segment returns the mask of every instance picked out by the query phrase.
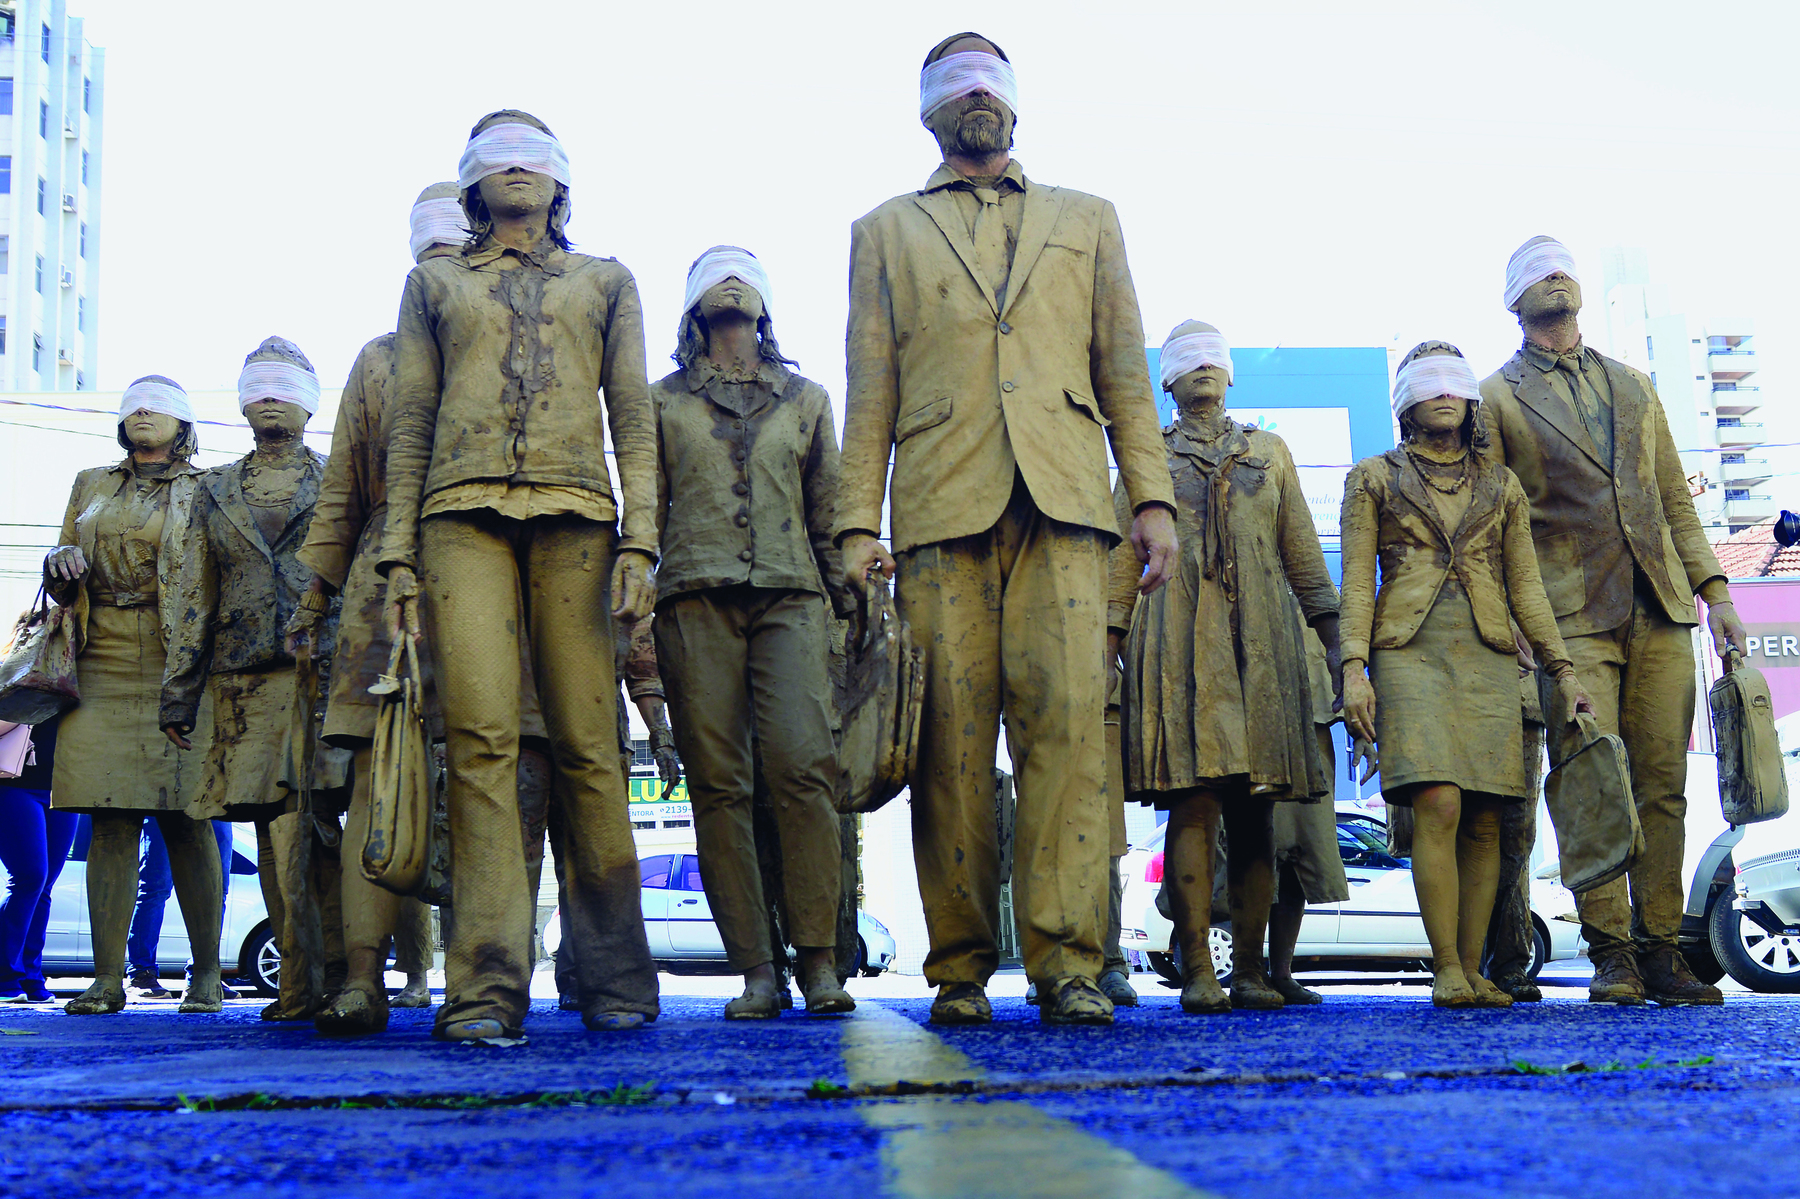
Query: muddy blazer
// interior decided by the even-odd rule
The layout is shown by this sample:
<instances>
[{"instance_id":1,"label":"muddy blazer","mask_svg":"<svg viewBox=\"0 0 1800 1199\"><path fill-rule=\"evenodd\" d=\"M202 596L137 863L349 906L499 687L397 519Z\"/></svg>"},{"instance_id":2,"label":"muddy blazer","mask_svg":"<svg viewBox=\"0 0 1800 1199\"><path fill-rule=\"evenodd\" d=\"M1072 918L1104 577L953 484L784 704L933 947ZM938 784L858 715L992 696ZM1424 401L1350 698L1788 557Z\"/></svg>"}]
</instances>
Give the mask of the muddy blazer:
<instances>
[{"instance_id":1,"label":"muddy blazer","mask_svg":"<svg viewBox=\"0 0 1800 1199\"><path fill-rule=\"evenodd\" d=\"M325 469L325 457L306 449L306 465L282 532L273 545L266 543L242 494L247 458L199 475L181 556L162 562L160 585L166 611L173 613L160 705L159 724L192 728L208 673L249 670L294 661L284 650L285 627L313 573L297 556L306 539ZM327 636L321 656L331 650Z\"/></svg>"},{"instance_id":2,"label":"muddy blazer","mask_svg":"<svg viewBox=\"0 0 1800 1199\"><path fill-rule=\"evenodd\" d=\"M1343 658L1369 661L1371 650L1407 646L1435 604L1446 580L1453 574L1468 597L1481 641L1494 651L1511 652L1516 648L1511 621L1514 617L1545 666L1568 658L1545 597L1530 536L1530 511L1521 485L1510 469L1480 460L1473 471L1471 502L1454 530L1445 526L1425 482L1403 448L1358 462L1346 479L1341 521L1344 580L1342 618ZM1375 563L1379 563L1379 591L1375 586Z\"/></svg>"},{"instance_id":3,"label":"muddy blazer","mask_svg":"<svg viewBox=\"0 0 1800 1199\"><path fill-rule=\"evenodd\" d=\"M1641 574L1667 618L1681 625L1699 622L1693 598L1711 579L1724 592L1723 573L1700 525L1664 412L1646 375L1585 348L1581 352L1590 371L1597 365L1611 391L1613 460L1606 462L1569 403L1554 389L1530 350L1523 349L1481 384L1482 410L1491 442L1483 455L1513 469L1529 502L1532 534L1547 597L1565 638L1618 628L1631 614L1635 572Z\"/></svg>"},{"instance_id":4,"label":"muddy blazer","mask_svg":"<svg viewBox=\"0 0 1800 1199\"><path fill-rule=\"evenodd\" d=\"M1102 198L1024 180L1023 216L1004 296L997 299L978 267L975 248L949 186L958 178L943 166L922 190L895 197L852 225L847 402L837 532L879 532L891 452L894 459L890 506L895 551L986 531L1000 519L1021 474L1037 507L1052 519L1101 531L1109 543L1119 536L1108 482L1108 441L1135 510L1150 501L1174 506L1144 348L1141 320L1116 211Z\"/></svg>"}]
</instances>

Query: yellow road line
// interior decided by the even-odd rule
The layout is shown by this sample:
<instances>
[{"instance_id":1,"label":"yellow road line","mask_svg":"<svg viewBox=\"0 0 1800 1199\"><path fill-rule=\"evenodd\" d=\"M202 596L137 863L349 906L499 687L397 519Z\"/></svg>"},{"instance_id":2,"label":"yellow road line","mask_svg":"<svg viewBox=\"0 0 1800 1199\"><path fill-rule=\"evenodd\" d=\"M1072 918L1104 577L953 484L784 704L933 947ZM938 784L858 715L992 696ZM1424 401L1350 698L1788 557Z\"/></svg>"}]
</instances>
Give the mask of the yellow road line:
<instances>
[{"instance_id":1,"label":"yellow road line","mask_svg":"<svg viewBox=\"0 0 1800 1199\"><path fill-rule=\"evenodd\" d=\"M1049 1115L1026 1102L922 1096L860 1103L864 1121L884 1132L882 1155L888 1193L921 1199L1030 1197L1088 1199L1130 1194L1135 1199L1203 1199L1206 1195L1069 1121ZM984 1078L985 1071L933 1032L865 998L852 1018L842 1022L841 1046L851 1086L897 1082L943 1083Z\"/></svg>"}]
</instances>

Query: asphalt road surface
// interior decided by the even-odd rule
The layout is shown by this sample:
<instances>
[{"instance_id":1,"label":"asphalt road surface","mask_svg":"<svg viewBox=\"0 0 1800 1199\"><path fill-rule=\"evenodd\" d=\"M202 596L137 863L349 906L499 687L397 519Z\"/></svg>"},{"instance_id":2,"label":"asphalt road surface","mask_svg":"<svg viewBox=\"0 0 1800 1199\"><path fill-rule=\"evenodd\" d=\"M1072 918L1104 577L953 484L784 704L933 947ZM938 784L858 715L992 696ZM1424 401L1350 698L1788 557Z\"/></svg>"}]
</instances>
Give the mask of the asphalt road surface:
<instances>
[{"instance_id":1,"label":"asphalt road surface","mask_svg":"<svg viewBox=\"0 0 1800 1199\"><path fill-rule=\"evenodd\" d=\"M218 1016L177 1017L172 1004L134 1004L119 1016L71 1018L52 1008L0 1008L0 1195L265 1195L442 1199L496 1196L844 1196L1194 1196L1362 1199L1391 1195L1624 1198L1715 1194L1750 1199L1800 1194L1783 1133L1800 1119L1799 999L1733 993L1719 1009L1616 1009L1586 1005L1582 978L1564 973L1543 1002L1506 1011L1438 1012L1421 983L1330 975L1323 1007L1207 1018L1183 1016L1171 991L1137 975L1145 1001L1110 1030L1042 1028L1017 976L997 978L994 1026L946 1031L927 1027L928 995L917 979L859 980L853 1017L726 1025L717 1015L731 980L664 977L663 1017L639 1033L595 1035L542 999L528 1021L530 1044L506 1050L429 1041L429 1011L396 1011L386 1036L351 1043L257 1020L261 1001L240 1001Z\"/></svg>"}]
</instances>

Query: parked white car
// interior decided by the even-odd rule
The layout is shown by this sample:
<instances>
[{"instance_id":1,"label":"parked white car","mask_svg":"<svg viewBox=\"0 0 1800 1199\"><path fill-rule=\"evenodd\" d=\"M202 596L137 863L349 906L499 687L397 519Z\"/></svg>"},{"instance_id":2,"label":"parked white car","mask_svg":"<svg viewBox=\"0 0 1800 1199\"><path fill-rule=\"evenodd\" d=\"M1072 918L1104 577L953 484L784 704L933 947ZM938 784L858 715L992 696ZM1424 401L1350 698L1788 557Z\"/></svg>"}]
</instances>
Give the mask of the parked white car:
<instances>
[{"instance_id":1,"label":"parked white car","mask_svg":"<svg viewBox=\"0 0 1800 1199\"><path fill-rule=\"evenodd\" d=\"M234 825L230 893L225 907L220 956L227 978L238 974L265 995L276 995L279 960L257 875L257 848L252 825ZM92 934L87 901L86 865L90 823L84 818L66 863L53 888L43 962L46 976L93 976ZM176 897L169 896L157 952L158 970L165 975L180 975L190 955L189 939ZM8 876L0 866L0 880Z\"/></svg>"},{"instance_id":2,"label":"parked white car","mask_svg":"<svg viewBox=\"0 0 1800 1199\"><path fill-rule=\"evenodd\" d=\"M1387 970L1429 962L1430 954L1408 863L1387 854L1384 822L1365 812L1345 806L1338 811L1338 845L1352 889L1348 901L1306 906L1294 959L1298 968L1336 967ZM1179 948L1171 945L1172 923L1157 910L1155 898L1162 882L1164 825L1121 860L1121 871L1125 872L1123 948L1172 982L1181 979ZM1551 880L1532 881L1534 946L1529 971L1534 977L1545 962L1578 957L1581 951L1573 895ZM1228 922L1213 925L1209 938L1214 970L1222 982L1231 976L1231 930Z\"/></svg>"},{"instance_id":3,"label":"parked white car","mask_svg":"<svg viewBox=\"0 0 1800 1199\"><path fill-rule=\"evenodd\" d=\"M721 937L702 886L698 856L691 851L653 854L640 860L641 906L651 952L660 969L673 973L730 973ZM888 929L868 913L858 910L859 941L856 968L866 978L887 971L894 959L897 944ZM553 954L560 943L560 909L552 914L542 933L545 954ZM546 864L546 880L540 888L540 896L549 895L554 904L555 883Z\"/></svg>"}]
</instances>

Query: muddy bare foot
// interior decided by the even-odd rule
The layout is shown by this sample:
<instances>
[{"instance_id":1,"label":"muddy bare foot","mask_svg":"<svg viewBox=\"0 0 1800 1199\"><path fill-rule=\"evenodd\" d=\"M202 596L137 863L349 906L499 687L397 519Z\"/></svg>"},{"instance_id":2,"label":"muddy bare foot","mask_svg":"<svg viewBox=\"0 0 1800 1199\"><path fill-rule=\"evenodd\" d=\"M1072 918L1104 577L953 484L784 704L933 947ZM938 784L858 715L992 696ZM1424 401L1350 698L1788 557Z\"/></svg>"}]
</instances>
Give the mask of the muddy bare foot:
<instances>
[{"instance_id":1,"label":"muddy bare foot","mask_svg":"<svg viewBox=\"0 0 1800 1199\"><path fill-rule=\"evenodd\" d=\"M93 984L79 996L69 1001L64 1008L66 1014L79 1015L112 1014L121 1011L126 1004L126 996L122 980L115 978L97 978Z\"/></svg>"},{"instance_id":2,"label":"muddy bare foot","mask_svg":"<svg viewBox=\"0 0 1800 1199\"><path fill-rule=\"evenodd\" d=\"M1434 975L1432 1001L1435 1006L1449 1008L1468 1008L1476 1005L1476 995L1460 966L1440 968Z\"/></svg>"}]
</instances>

